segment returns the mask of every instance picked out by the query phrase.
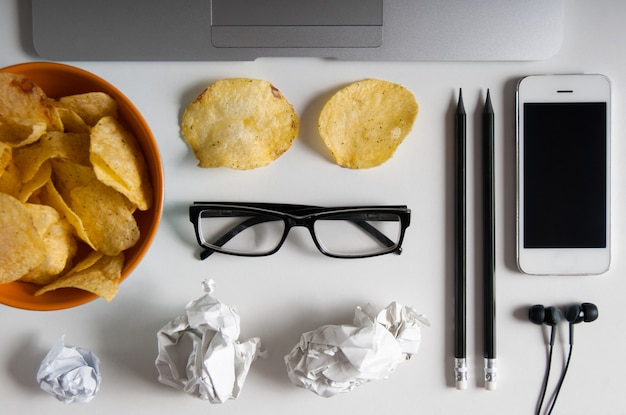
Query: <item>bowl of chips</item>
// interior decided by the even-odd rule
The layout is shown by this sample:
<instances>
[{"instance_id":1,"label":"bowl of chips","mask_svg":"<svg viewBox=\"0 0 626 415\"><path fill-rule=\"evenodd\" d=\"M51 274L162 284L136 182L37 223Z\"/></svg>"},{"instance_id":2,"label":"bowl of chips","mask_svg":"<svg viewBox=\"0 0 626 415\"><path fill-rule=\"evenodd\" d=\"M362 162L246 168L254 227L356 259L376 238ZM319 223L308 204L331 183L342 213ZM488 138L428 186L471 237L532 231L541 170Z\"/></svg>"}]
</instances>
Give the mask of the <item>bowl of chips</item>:
<instances>
[{"instance_id":1,"label":"bowl of chips","mask_svg":"<svg viewBox=\"0 0 626 415\"><path fill-rule=\"evenodd\" d=\"M161 218L163 194L163 172L158 148L148 125L133 103L115 87L92 73L69 65L47 62L31 62L0 68L0 226L3 230L0 236L0 303L28 310L59 310L81 305L100 297L110 302L117 293L120 284L136 267L145 255L155 235Z\"/></svg>"}]
</instances>

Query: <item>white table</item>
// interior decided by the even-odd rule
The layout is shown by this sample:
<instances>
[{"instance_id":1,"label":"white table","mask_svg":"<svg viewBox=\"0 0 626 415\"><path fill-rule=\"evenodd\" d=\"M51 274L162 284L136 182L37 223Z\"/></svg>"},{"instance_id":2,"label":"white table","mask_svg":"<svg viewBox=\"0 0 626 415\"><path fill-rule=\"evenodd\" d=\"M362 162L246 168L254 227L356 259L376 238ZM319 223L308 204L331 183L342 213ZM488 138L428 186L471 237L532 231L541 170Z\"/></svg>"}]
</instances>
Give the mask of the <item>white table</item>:
<instances>
[{"instance_id":1,"label":"white table","mask_svg":"<svg viewBox=\"0 0 626 415\"><path fill-rule=\"evenodd\" d=\"M133 101L149 122L160 147L165 175L165 201L161 227L145 259L124 283L112 304L100 299L78 308L52 312L32 312L1 306L3 340L0 344L0 399L3 413L55 414L174 413L209 411L225 414L262 413L313 415L323 413L434 413L528 414L534 411L545 366L545 331L527 321L527 307L535 303L560 306L588 301L598 305L601 317L594 323L578 325L573 360L555 412L571 414L626 413L621 362L626 339L623 299L626 288L626 265L623 258L626 161L624 106L626 94L626 3L617 0L567 1L563 49L552 59L538 62L400 63L362 63L299 59L263 59L253 62L141 62L71 62L112 82ZM517 79L529 73L599 72L611 78L613 87L613 150L612 223L613 259L611 270L603 276L579 278L523 276L516 270L514 249L515 169L514 146L514 90ZM324 205L407 204L412 210L412 223L407 232L403 254L360 260L335 260L317 253L304 230L296 228L281 251L267 258L240 258L217 254L200 262L186 207L194 200L281 202ZM432 326L424 330L421 351L387 379L364 385L350 393L326 399L290 385L282 358L296 344L301 333L325 324L351 323L355 306L370 303L383 307L395 300L427 315ZM293 104L301 118L301 133L291 149L270 166L250 171L199 168L179 133L178 121L183 108L210 83L224 77L255 77L272 81ZM259 335L270 356L254 363L240 399L213 406L158 383L155 366L157 329L182 312L186 303L202 295L201 281L212 277L217 283L216 296L224 303L237 306L242 320L242 340ZM316 119L322 105L335 90L351 82L372 76L403 84L415 94L421 108L414 128L392 159L379 168L352 172L334 165L316 133ZM487 87L491 90L496 120L498 390L489 393L483 389L480 217L478 146L480 113ZM453 106L461 86L468 112L469 149L468 248L468 352L470 382L467 391L456 391L453 386L453 209ZM67 343L88 348L101 357L103 382L100 392L90 404L65 406L40 390L34 379L40 360L63 334ZM0 2L0 66L39 59L29 44L28 7L14 0ZM557 378L567 341L567 326L562 325L553 378Z\"/></svg>"}]
</instances>

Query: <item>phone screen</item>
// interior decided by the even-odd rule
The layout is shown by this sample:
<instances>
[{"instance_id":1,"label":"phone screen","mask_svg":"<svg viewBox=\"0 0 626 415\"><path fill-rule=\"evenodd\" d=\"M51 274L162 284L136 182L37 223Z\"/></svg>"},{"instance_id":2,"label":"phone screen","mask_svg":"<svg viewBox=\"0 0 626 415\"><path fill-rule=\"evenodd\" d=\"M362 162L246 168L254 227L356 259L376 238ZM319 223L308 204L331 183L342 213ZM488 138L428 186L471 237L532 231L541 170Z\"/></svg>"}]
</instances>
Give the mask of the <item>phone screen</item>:
<instances>
[{"instance_id":1,"label":"phone screen","mask_svg":"<svg viewBox=\"0 0 626 415\"><path fill-rule=\"evenodd\" d=\"M606 124L607 106L606 102L586 102L582 103L524 103L524 207L525 215L523 244L525 248L607 248L607 128Z\"/></svg>"}]
</instances>

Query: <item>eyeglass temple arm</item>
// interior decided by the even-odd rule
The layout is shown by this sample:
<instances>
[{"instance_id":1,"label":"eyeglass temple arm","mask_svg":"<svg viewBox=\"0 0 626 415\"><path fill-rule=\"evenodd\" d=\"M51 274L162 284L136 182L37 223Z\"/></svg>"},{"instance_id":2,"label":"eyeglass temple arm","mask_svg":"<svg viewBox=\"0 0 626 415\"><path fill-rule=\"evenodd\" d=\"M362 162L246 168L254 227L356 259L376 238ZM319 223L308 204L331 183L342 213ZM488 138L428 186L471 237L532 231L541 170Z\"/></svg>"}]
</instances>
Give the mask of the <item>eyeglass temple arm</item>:
<instances>
[{"instance_id":1,"label":"eyeglass temple arm","mask_svg":"<svg viewBox=\"0 0 626 415\"><path fill-rule=\"evenodd\" d=\"M241 232L252 226L271 220L266 217L260 216L256 216L248 219L238 224L229 231L223 235L217 240L212 244L221 247ZM215 250L206 247L200 254L200 258L203 260L213 254Z\"/></svg>"},{"instance_id":2,"label":"eyeglass temple arm","mask_svg":"<svg viewBox=\"0 0 626 415\"><path fill-rule=\"evenodd\" d=\"M372 235L376 239L387 247L391 247L396 244L386 236L375 227L370 224L366 221L360 221L354 220L353 222L364 230ZM402 250L400 246L396 251L399 255Z\"/></svg>"},{"instance_id":3,"label":"eyeglass temple arm","mask_svg":"<svg viewBox=\"0 0 626 415\"><path fill-rule=\"evenodd\" d=\"M212 244L221 247L241 232L250 227L274 219L261 216L250 218L240 223L218 239ZM357 220L350 220L367 232L384 245L391 248L395 243L387 237L375 227L365 221ZM200 258L203 260L213 254L215 250L206 247L200 254ZM402 250L398 247L397 253L400 254Z\"/></svg>"}]
</instances>

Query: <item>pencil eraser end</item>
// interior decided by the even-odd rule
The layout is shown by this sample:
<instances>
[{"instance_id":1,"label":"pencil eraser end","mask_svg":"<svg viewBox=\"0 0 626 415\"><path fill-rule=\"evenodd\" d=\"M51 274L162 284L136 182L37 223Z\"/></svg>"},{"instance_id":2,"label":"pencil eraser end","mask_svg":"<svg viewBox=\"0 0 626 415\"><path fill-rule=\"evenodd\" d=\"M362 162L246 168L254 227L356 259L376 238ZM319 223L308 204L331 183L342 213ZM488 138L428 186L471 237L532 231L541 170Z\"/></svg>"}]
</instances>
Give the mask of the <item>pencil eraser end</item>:
<instances>
[{"instance_id":1,"label":"pencil eraser end","mask_svg":"<svg viewBox=\"0 0 626 415\"><path fill-rule=\"evenodd\" d=\"M468 380L467 363L466 358L455 357L454 363L454 367L455 385L457 390L463 390L467 389L467 378Z\"/></svg>"},{"instance_id":2,"label":"pencil eraser end","mask_svg":"<svg viewBox=\"0 0 626 415\"><path fill-rule=\"evenodd\" d=\"M485 360L485 369L484 373L485 389L489 391L492 391L496 389L496 381L497 377L496 368L496 360L487 358Z\"/></svg>"}]
</instances>

